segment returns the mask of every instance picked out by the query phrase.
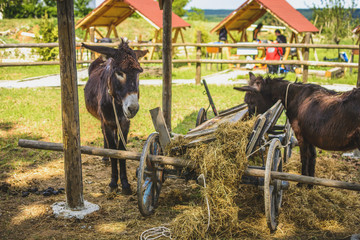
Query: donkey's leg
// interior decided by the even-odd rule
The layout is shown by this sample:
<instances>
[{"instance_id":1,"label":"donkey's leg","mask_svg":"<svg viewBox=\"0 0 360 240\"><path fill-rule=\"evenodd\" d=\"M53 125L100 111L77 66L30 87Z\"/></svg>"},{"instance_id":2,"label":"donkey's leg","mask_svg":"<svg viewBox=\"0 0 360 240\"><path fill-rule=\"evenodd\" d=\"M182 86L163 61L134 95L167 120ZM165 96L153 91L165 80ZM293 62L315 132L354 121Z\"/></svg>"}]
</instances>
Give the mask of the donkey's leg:
<instances>
[{"instance_id":1,"label":"donkey's leg","mask_svg":"<svg viewBox=\"0 0 360 240\"><path fill-rule=\"evenodd\" d=\"M303 142L300 144L299 143L300 151L302 166L302 175L309 176L314 176L315 170L315 164L316 154L316 150L314 146L305 141L301 141ZM314 186L312 185L308 185L309 188L311 188ZM300 184L299 182L298 186L302 186L304 184Z\"/></svg>"},{"instance_id":2,"label":"donkey's leg","mask_svg":"<svg viewBox=\"0 0 360 240\"><path fill-rule=\"evenodd\" d=\"M108 141L107 141L104 127L102 125L102 129L104 141L104 148L109 148L109 146ZM105 157L105 156L102 158L103 162L108 164L109 158L110 157Z\"/></svg>"},{"instance_id":3,"label":"donkey's leg","mask_svg":"<svg viewBox=\"0 0 360 240\"><path fill-rule=\"evenodd\" d=\"M113 192L115 190L118 188L118 183L117 185L118 179L118 174L117 159L115 158L111 158L111 181L109 185L109 186ZM111 149L116 149L116 144L115 139L114 130L109 127L105 125L104 126L104 130L106 141L107 139L108 147Z\"/></svg>"},{"instance_id":4,"label":"donkey's leg","mask_svg":"<svg viewBox=\"0 0 360 240\"><path fill-rule=\"evenodd\" d=\"M309 164L308 168L309 167L308 171L309 175L310 176L314 177L315 175L316 156L316 149L314 145L310 145L309 148Z\"/></svg>"},{"instance_id":5,"label":"donkey's leg","mask_svg":"<svg viewBox=\"0 0 360 240\"><path fill-rule=\"evenodd\" d=\"M120 172L120 179L122 186L122 193L129 195L132 193L130 185L128 182L127 176L126 165L126 160L122 159L119 160ZM130 122L126 120L121 122L121 127L125 142L127 142L128 132L129 132ZM120 145L119 143L120 150L125 150L125 146L123 144L121 140L120 141Z\"/></svg>"}]
</instances>

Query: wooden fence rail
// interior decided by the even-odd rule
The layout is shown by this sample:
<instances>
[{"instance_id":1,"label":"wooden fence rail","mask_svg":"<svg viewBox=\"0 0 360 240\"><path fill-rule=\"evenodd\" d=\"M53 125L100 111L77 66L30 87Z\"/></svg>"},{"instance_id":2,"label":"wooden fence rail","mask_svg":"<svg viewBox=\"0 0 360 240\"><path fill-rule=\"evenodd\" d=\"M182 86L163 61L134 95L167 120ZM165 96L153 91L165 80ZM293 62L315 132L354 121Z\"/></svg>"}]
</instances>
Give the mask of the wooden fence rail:
<instances>
[{"instance_id":1,"label":"wooden fence rail","mask_svg":"<svg viewBox=\"0 0 360 240\"><path fill-rule=\"evenodd\" d=\"M227 44L221 44L199 43L173 43L172 46L175 47L184 47L182 46L191 47L228 47L239 48L237 47L245 48L268 47L274 47L274 44L262 43L249 43ZM282 47L287 48L285 47L298 48L314 48L337 49L346 49L355 50L359 49L359 45L347 45L325 44L309 44L289 43L285 44L281 43L277 43L275 47ZM58 47L58 43L27 43L25 44L0 44L0 48L25 48ZM130 43L129 45L132 47L162 47L162 43ZM119 43L86 43L89 45L103 46L114 47L118 46ZM76 43L76 47L81 47L81 43Z\"/></svg>"},{"instance_id":2,"label":"wooden fence rail","mask_svg":"<svg viewBox=\"0 0 360 240\"><path fill-rule=\"evenodd\" d=\"M244 60L203 59L199 58L198 53L196 59L173 59L172 63L181 63L196 64L197 70L201 64L262 64L273 65L300 65L305 66L305 70L309 66L328 67L359 68L360 64L356 63L334 62L299 60L284 60L280 61L272 60ZM213 47L224 48L228 47L237 48L243 48L274 47L274 44L260 43L262 44L254 43L221 44L197 43L173 43L172 47L194 47L198 50L203 47ZM309 48L338 49L359 50L359 45L346 45L324 44L306 44L300 43L282 44L278 43L276 47L304 48L308 53ZM59 43L28 43L24 44L0 44L0 49L13 48L31 48L54 47L58 47ZM0 62L0 67L23 66L55 65L59 65L59 61L51 61L45 62ZM162 43L130 43L129 45L136 48L157 47L162 47ZM88 43L92 45L114 47L118 46L119 43ZM141 63L146 64L157 63L162 64L162 60L142 60ZM201 79L201 72L197 71L196 79ZM92 61L77 61L77 64L89 63ZM307 80L307 73L306 70L303 74L303 79ZM76 43L76 48L81 47L81 43Z\"/></svg>"},{"instance_id":3,"label":"wooden fence rail","mask_svg":"<svg viewBox=\"0 0 360 240\"><path fill-rule=\"evenodd\" d=\"M325 62L293 60L285 60L283 61L277 60L226 60L196 59L175 59L171 61L174 63L189 63L212 64L258 64L279 65L283 64L290 65L303 65L310 66L333 67L345 67L354 68L358 67L358 63L352 63L330 62ZM50 65L59 65L59 61L50 61L46 62L0 62L0 67L21 66L27 66ZM163 60L141 60L140 62L144 64L157 63L161 64ZM92 63L91 59L86 61L77 61L76 64Z\"/></svg>"}]
</instances>

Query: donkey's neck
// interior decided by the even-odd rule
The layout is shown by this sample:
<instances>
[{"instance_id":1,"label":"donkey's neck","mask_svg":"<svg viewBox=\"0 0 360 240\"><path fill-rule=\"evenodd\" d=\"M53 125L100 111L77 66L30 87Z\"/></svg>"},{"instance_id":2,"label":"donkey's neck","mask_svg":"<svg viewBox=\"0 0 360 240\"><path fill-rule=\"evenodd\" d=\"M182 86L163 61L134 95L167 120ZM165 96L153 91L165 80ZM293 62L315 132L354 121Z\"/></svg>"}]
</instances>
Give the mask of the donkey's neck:
<instances>
[{"instance_id":1,"label":"donkey's neck","mask_svg":"<svg viewBox=\"0 0 360 240\"><path fill-rule=\"evenodd\" d=\"M281 100L281 101L284 106L287 105L288 105L289 101L290 90L291 86L288 84L292 84L291 82L285 81L278 81L280 82L273 83L271 94L273 101Z\"/></svg>"}]
</instances>

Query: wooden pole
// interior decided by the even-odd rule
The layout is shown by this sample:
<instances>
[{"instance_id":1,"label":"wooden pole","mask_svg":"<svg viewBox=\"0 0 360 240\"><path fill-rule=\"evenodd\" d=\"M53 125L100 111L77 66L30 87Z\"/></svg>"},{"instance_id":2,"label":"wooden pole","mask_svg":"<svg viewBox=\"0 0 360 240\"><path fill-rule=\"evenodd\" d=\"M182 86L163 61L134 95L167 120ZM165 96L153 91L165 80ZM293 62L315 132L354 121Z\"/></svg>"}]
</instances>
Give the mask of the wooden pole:
<instances>
[{"instance_id":1,"label":"wooden pole","mask_svg":"<svg viewBox=\"0 0 360 240\"><path fill-rule=\"evenodd\" d=\"M90 34L90 42L95 43L95 29L94 27L90 27L89 36ZM91 60L95 60L95 52L91 51Z\"/></svg>"},{"instance_id":2,"label":"wooden pole","mask_svg":"<svg viewBox=\"0 0 360 240\"><path fill-rule=\"evenodd\" d=\"M197 63L196 64L196 74L195 81L197 85L199 85L201 80L201 63L199 62ZM201 47L197 47L196 58L196 59L200 60L201 58ZM201 31L197 31L197 43L201 43Z\"/></svg>"},{"instance_id":3,"label":"wooden pole","mask_svg":"<svg viewBox=\"0 0 360 240\"><path fill-rule=\"evenodd\" d=\"M73 210L84 208L82 177L82 171L80 145L79 105L78 100L77 77L75 39L74 16L74 0L57 0L58 29L59 35L60 76L61 80L62 118L64 153L65 181L66 197L68 207Z\"/></svg>"},{"instance_id":4,"label":"wooden pole","mask_svg":"<svg viewBox=\"0 0 360 240\"><path fill-rule=\"evenodd\" d=\"M171 87L172 79L172 21L172 0L164 0L163 3L163 55L162 59L163 65L163 82L162 107L166 124L168 128L169 132L171 132L171 111L172 85Z\"/></svg>"},{"instance_id":5,"label":"wooden pole","mask_svg":"<svg viewBox=\"0 0 360 240\"><path fill-rule=\"evenodd\" d=\"M119 159L140 161L141 153L137 152L109 149L101 148L86 146L81 146L81 153L83 154L101 156L110 157ZM48 142L33 140L19 139L18 145L25 148L30 148L46 150L57 151L63 151L63 144L59 143ZM165 165L170 165L180 167L186 167L184 166L194 167L190 161L187 161L180 158L170 157L159 155L149 155L149 158L151 161L158 162Z\"/></svg>"},{"instance_id":6,"label":"wooden pole","mask_svg":"<svg viewBox=\"0 0 360 240\"><path fill-rule=\"evenodd\" d=\"M306 83L308 79L308 67L307 65L303 65L303 69L302 78L304 83ZM308 61L309 59L309 48L305 48L304 53L304 61ZM309 44L310 43L310 39L311 33L307 32L305 35L305 44Z\"/></svg>"},{"instance_id":7,"label":"wooden pole","mask_svg":"<svg viewBox=\"0 0 360 240\"><path fill-rule=\"evenodd\" d=\"M359 44L359 52L358 67L358 74L356 87L360 87L360 41ZM360 40L360 37L359 38Z\"/></svg>"},{"instance_id":8,"label":"wooden pole","mask_svg":"<svg viewBox=\"0 0 360 240\"><path fill-rule=\"evenodd\" d=\"M282 172L271 171L271 178L281 180L292 181L307 184L311 184L324 186L351 190L360 191L360 185L355 183L351 183L342 181L332 180L301 175ZM110 149L106 149L86 146L82 146L80 151L84 154L103 156L111 157L121 159L126 159L139 161L142 153L127 151ZM177 157L172 157L157 155L149 155L149 159L153 162L158 162L159 164L170 165L178 167L184 167L197 168L198 166L194 165L191 161L187 160ZM22 147L56 151L63 151L63 144L59 143L46 142L33 140L20 139L18 145ZM248 168L244 171L244 175L248 176L259 177L264 177L265 171L261 169Z\"/></svg>"}]
</instances>

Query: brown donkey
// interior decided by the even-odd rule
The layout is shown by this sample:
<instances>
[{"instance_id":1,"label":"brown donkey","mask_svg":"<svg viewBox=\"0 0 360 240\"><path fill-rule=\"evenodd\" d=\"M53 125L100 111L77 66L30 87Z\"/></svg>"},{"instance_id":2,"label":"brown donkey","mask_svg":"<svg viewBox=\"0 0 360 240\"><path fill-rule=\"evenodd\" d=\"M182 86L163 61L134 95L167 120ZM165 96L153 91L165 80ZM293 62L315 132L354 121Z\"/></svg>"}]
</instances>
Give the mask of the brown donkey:
<instances>
[{"instance_id":1,"label":"brown donkey","mask_svg":"<svg viewBox=\"0 0 360 240\"><path fill-rule=\"evenodd\" d=\"M148 51L133 50L123 40L117 49L101 46L93 46L82 44L82 46L93 51L103 54L106 58L100 57L93 61L89 67L89 79L84 89L86 108L92 115L101 121L101 126L104 138L104 148L126 150L125 146L130 125L130 119L134 117L139 109L139 75L143 70L140 66L138 59L146 54ZM117 164L119 161L120 169L120 179L122 186L122 192L125 194L131 194L131 189L127 179L126 170L126 160L119 160L111 157L111 181L109 185L112 190L116 190L118 186L117 182L119 176ZM117 124L114 116L117 116L121 131L124 137L125 144L117 136ZM113 104L114 102L116 113L114 111Z\"/></svg>"},{"instance_id":2,"label":"brown donkey","mask_svg":"<svg viewBox=\"0 0 360 240\"><path fill-rule=\"evenodd\" d=\"M302 175L314 176L315 172L316 147L326 150L345 151L360 148L360 89L354 89L348 92L340 93L324 88L318 85L312 84L292 83L281 78L257 77L253 74L249 73L250 77L249 86L239 87L235 87L235 89L247 92L245 96L245 101L248 105L251 112L263 113L277 101L281 100L286 110L286 114L291 124L299 144L302 164Z\"/></svg>"}]
</instances>

